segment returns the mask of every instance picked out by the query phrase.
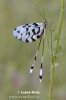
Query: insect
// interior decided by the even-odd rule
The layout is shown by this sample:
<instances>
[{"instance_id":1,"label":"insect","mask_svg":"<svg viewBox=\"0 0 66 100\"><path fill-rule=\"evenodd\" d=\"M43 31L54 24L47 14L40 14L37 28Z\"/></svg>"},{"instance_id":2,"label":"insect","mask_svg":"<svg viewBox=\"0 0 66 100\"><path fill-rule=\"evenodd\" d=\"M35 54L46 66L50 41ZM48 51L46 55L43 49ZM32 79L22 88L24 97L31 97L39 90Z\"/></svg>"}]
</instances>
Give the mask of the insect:
<instances>
[{"instance_id":1,"label":"insect","mask_svg":"<svg viewBox=\"0 0 66 100\"><path fill-rule=\"evenodd\" d=\"M45 35L45 30L47 23L46 19L44 22L45 23L33 23L29 24L21 25L17 27L13 30L13 36L21 41L28 43L36 41L37 39L41 40L39 42L38 49L35 56L34 61L31 67L30 68L30 75L32 73L34 68L37 57L39 50L42 38L43 35ZM41 61L40 70L39 77L41 83L42 77L42 70L43 62L43 58L44 44L44 40L43 38L43 43L42 56Z\"/></svg>"}]
</instances>

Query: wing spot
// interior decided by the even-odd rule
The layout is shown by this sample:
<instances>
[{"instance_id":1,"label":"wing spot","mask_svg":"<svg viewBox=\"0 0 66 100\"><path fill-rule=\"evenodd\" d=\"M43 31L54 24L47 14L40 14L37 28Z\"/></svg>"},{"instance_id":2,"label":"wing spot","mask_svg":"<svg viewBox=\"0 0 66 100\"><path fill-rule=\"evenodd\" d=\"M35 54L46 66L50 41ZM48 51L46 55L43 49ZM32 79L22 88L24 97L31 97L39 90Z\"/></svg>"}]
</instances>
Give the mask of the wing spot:
<instances>
[{"instance_id":1,"label":"wing spot","mask_svg":"<svg viewBox=\"0 0 66 100\"><path fill-rule=\"evenodd\" d=\"M38 34L39 34L40 30L40 27L36 27L38 28L32 29L32 32L35 34L33 35Z\"/></svg>"},{"instance_id":2,"label":"wing spot","mask_svg":"<svg viewBox=\"0 0 66 100\"><path fill-rule=\"evenodd\" d=\"M13 29L16 30L16 29L17 28Z\"/></svg>"},{"instance_id":3,"label":"wing spot","mask_svg":"<svg viewBox=\"0 0 66 100\"><path fill-rule=\"evenodd\" d=\"M28 26L30 24L25 24L25 26Z\"/></svg>"},{"instance_id":4,"label":"wing spot","mask_svg":"<svg viewBox=\"0 0 66 100\"><path fill-rule=\"evenodd\" d=\"M26 33L30 36L30 32Z\"/></svg>"},{"instance_id":5,"label":"wing spot","mask_svg":"<svg viewBox=\"0 0 66 100\"><path fill-rule=\"evenodd\" d=\"M23 25L22 28L23 26L23 28L27 26Z\"/></svg>"},{"instance_id":6,"label":"wing spot","mask_svg":"<svg viewBox=\"0 0 66 100\"><path fill-rule=\"evenodd\" d=\"M31 37L32 41L37 41L32 37Z\"/></svg>"},{"instance_id":7,"label":"wing spot","mask_svg":"<svg viewBox=\"0 0 66 100\"><path fill-rule=\"evenodd\" d=\"M39 34L37 37L38 38L40 38Z\"/></svg>"},{"instance_id":8,"label":"wing spot","mask_svg":"<svg viewBox=\"0 0 66 100\"><path fill-rule=\"evenodd\" d=\"M17 31L17 33L20 33L20 31Z\"/></svg>"},{"instance_id":9,"label":"wing spot","mask_svg":"<svg viewBox=\"0 0 66 100\"><path fill-rule=\"evenodd\" d=\"M21 35L22 37L22 32Z\"/></svg>"},{"instance_id":10,"label":"wing spot","mask_svg":"<svg viewBox=\"0 0 66 100\"><path fill-rule=\"evenodd\" d=\"M26 28L26 32L27 31L30 29Z\"/></svg>"},{"instance_id":11,"label":"wing spot","mask_svg":"<svg viewBox=\"0 0 66 100\"><path fill-rule=\"evenodd\" d=\"M38 24L37 23L33 23L33 25L38 26Z\"/></svg>"},{"instance_id":12,"label":"wing spot","mask_svg":"<svg viewBox=\"0 0 66 100\"><path fill-rule=\"evenodd\" d=\"M28 27L31 27L29 24Z\"/></svg>"},{"instance_id":13,"label":"wing spot","mask_svg":"<svg viewBox=\"0 0 66 100\"><path fill-rule=\"evenodd\" d=\"M35 33L38 34L39 34L40 30L40 27L38 27L35 29Z\"/></svg>"},{"instance_id":14,"label":"wing spot","mask_svg":"<svg viewBox=\"0 0 66 100\"><path fill-rule=\"evenodd\" d=\"M27 38L26 40L27 44L29 41Z\"/></svg>"},{"instance_id":15,"label":"wing spot","mask_svg":"<svg viewBox=\"0 0 66 100\"><path fill-rule=\"evenodd\" d=\"M32 31L35 35L36 34L35 31L35 29L32 29Z\"/></svg>"}]
</instances>

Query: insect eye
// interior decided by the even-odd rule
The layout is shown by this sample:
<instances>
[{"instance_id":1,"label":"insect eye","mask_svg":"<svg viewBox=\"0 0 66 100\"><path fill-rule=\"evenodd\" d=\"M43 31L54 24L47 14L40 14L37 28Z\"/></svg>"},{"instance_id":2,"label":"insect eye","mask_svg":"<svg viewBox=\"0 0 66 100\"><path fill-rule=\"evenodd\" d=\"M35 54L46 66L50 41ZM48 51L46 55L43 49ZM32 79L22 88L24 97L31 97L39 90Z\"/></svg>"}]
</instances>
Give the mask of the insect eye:
<instances>
[{"instance_id":1,"label":"insect eye","mask_svg":"<svg viewBox=\"0 0 66 100\"><path fill-rule=\"evenodd\" d=\"M47 21L45 20L44 25L45 29L47 25Z\"/></svg>"}]
</instances>

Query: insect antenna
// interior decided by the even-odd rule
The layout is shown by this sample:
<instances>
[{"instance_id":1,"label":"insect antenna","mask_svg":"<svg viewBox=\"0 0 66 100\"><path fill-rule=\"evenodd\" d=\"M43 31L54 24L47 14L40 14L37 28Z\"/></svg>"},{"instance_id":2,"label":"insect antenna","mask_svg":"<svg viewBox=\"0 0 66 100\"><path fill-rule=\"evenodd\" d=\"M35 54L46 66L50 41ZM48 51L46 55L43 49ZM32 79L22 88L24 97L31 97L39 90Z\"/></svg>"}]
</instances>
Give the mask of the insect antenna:
<instances>
[{"instance_id":1,"label":"insect antenna","mask_svg":"<svg viewBox=\"0 0 66 100\"><path fill-rule=\"evenodd\" d=\"M39 77L41 83L42 80L42 70L43 64L43 60L44 48L45 39L43 39L43 44L42 55L40 67ZM44 36L44 38L45 38L45 37Z\"/></svg>"},{"instance_id":2,"label":"insect antenna","mask_svg":"<svg viewBox=\"0 0 66 100\"><path fill-rule=\"evenodd\" d=\"M35 56L34 61L30 68L30 75L32 73L35 65L35 63L37 59L37 57L39 50L42 38L41 36L38 47L38 49Z\"/></svg>"}]
</instances>

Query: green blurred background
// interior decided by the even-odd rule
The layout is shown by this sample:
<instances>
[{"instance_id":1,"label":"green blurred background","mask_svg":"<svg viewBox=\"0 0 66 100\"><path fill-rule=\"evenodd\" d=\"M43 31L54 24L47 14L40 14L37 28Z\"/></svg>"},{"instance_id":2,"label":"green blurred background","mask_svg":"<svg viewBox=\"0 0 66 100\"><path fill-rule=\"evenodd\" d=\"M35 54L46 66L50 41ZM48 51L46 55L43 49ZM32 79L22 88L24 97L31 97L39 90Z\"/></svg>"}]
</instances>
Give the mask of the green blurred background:
<instances>
[{"instance_id":1,"label":"green blurred background","mask_svg":"<svg viewBox=\"0 0 66 100\"><path fill-rule=\"evenodd\" d=\"M36 66L34 71L32 75L30 77L29 72L30 67L33 62L35 54L36 53L39 40L33 43L27 44L20 41L14 38L12 34L12 30L17 26L23 24L35 22L42 22L44 21L41 16L39 12L43 13L42 12L44 8L44 10L46 15L49 19L53 19L53 24L54 26L58 26L59 18L60 14L60 10L61 0L0 0L0 100L9 100L9 96L16 95L17 95L17 91L32 91L32 90L41 92L38 100L49 100L50 81L50 74L51 70L50 65L50 59L48 49L46 45L45 46L44 62L43 67L43 79L41 84L40 84L38 76L39 75L39 71L41 56L42 44L41 47L38 59L36 63ZM66 13L65 14L64 12L63 23L61 38L61 45L62 47L61 52L59 56L58 62L59 64L55 69L54 89L53 100L66 100L66 42L66 30L65 32L66 24ZM47 36L51 35L49 34L51 33L47 32ZM32 99L28 99L28 100L34 100ZM65 13L66 11L66 9L65 8ZM27 100L28 98L24 99ZM66 0L65 3L66 5ZM36 98L34 99L35 100L36 100ZM16 99L19 100L21 99Z\"/></svg>"}]
</instances>

